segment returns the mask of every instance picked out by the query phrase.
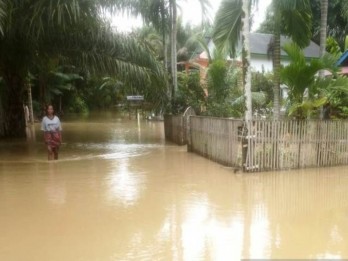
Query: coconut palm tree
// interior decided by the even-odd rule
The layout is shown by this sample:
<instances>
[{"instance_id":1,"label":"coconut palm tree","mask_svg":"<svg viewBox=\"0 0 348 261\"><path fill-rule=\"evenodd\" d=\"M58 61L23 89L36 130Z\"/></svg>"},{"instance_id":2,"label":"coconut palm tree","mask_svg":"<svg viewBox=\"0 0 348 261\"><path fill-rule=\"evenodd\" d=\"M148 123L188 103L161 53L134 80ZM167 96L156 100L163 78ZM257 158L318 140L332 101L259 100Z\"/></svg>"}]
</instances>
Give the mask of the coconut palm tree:
<instances>
[{"instance_id":1,"label":"coconut palm tree","mask_svg":"<svg viewBox=\"0 0 348 261\"><path fill-rule=\"evenodd\" d=\"M291 37L300 47L305 47L310 42L311 14L309 0L274 0L272 3L272 11L274 14L273 24L272 29L274 34L272 46L273 56L274 86L274 119L279 119L280 113L280 37L281 32L286 35ZM242 24L241 20L242 0L226 0L221 3L215 22L214 41L218 47L235 54L236 48L238 46Z\"/></svg>"},{"instance_id":2,"label":"coconut palm tree","mask_svg":"<svg viewBox=\"0 0 348 261\"><path fill-rule=\"evenodd\" d=\"M242 50L244 59L243 60L243 69L245 77L244 80L245 97L246 105L246 109L245 120L248 121L252 120L252 106L251 83L251 79L250 56L250 45L249 41L250 27L250 18L249 14L250 0L244 0L243 2L242 9L244 14L243 19L243 23L242 40L243 46Z\"/></svg>"},{"instance_id":3,"label":"coconut palm tree","mask_svg":"<svg viewBox=\"0 0 348 261\"><path fill-rule=\"evenodd\" d=\"M328 0L321 0L321 16L320 35L320 55L321 57L324 56L326 48L327 29L327 25L328 7Z\"/></svg>"},{"instance_id":4,"label":"coconut palm tree","mask_svg":"<svg viewBox=\"0 0 348 261\"><path fill-rule=\"evenodd\" d=\"M167 36L169 36L170 42L170 59L171 73L173 92L177 90L177 37L177 7L180 3L180 1L174 0L150 0L146 1L142 0L118 0L118 5L128 12L133 15L141 15L146 23L152 25L163 34L164 57L164 61L165 67L167 64L166 60L167 58L167 46L166 42ZM202 14L205 15L210 5L208 0L196 0L200 3L202 10Z\"/></svg>"},{"instance_id":5,"label":"coconut palm tree","mask_svg":"<svg viewBox=\"0 0 348 261\"><path fill-rule=\"evenodd\" d=\"M213 38L218 49L227 54L227 53L236 54L236 49L240 41L240 37L242 37L242 53L243 75L243 79L246 107L245 120L252 120L252 109L251 86L250 56L249 41L249 33L250 29L249 20L250 20L249 11L252 4L250 0L224 0L221 4L217 13L214 27Z\"/></svg>"},{"instance_id":6,"label":"coconut palm tree","mask_svg":"<svg viewBox=\"0 0 348 261\"><path fill-rule=\"evenodd\" d=\"M272 4L274 15L273 57L274 87L274 119L278 120L280 116L280 51L281 47L280 42L281 31L284 35L291 37L294 42L300 47L304 47L309 44L311 35L311 17L310 0L274 0Z\"/></svg>"},{"instance_id":7,"label":"coconut palm tree","mask_svg":"<svg viewBox=\"0 0 348 261\"><path fill-rule=\"evenodd\" d=\"M43 0L14 0L0 2L4 4L0 9L4 10L5 16L3 20L3 33L0 37L0 75L4 82L4 89L2 97L2 103L4 114L1 136L11 136L16 137L25 135L24 115L22 108L22 104L25 79L30 69L39 59L43 59L47 56L59 59L59 63L65 63L74 64L84 70L114 74L129 84L139 84L153 80L157 76L163 77L161 68L151 53L140 45L133 39L123 35L112 33L111 28L104 23L99 17L100 10L108 8L114 8L114 1L74 0L47 1Z\"/></svg>"},{"instance_id":8,"label":"coconut palm tree","mask_svg":"<svg viewBox=\"0 0 348 261\"><path fill-rule=\"evenodd\" d=\"M346 37L348 33L347 27L348 17L348 2L346 1L332 0L327 2L327 17L326 15L327 22L326 31L327 35L334 38L338 42L340 47L344 49L345 41ZM312 32L313 36L313 40L319 44L322 25L322 17L323 6L325 10L326 3L321 0L311 0L310 2L312 11L313 21Z\"/></svg>"},{"instance_id":9,"label":"coconut palm tree","mask_svg":"<svg viewBox=\"0 0 348 261\"><path fill-rule=\"evenodd\" d=\"M177 82L177 7L176 0L169 0L169 4L170 8L169 7L170 13L170 29L171 49L171 67L172 77L173 83L172 81L173 87L173 93L177 92L177 87L178 89Z\"/></svg>"},{"instance_id":10,"label":"coconut palm tree","mask_svg":"<svg viewBox=\"0 0 348 261\"><path fill-rule=\"evenodd\" d=\"M320 36L320 56L323 57L326 51L326 47L327 29L327 24L328 6L328 0L321 0L321 13ZM319 74L321 76L319 77L324 77L324 72L322 69Z\"/></svg>"},{"instance_id":11,"label":"coconut palm tree","mask_svg":"<svg viewBox=\"0 0 348 261\"><path fill-rule=\"evenodd\" d=\"M326 51L327 31L327 26L328 6L328 0L321 0L321 9L320 28L320 57L322 57L325 55ZM319 77L324 78L325 74L325 72L324 70L320 70L319 75ZM320 119L323 119L323 110L321 107Z\"/></svg>"}]
</instances>

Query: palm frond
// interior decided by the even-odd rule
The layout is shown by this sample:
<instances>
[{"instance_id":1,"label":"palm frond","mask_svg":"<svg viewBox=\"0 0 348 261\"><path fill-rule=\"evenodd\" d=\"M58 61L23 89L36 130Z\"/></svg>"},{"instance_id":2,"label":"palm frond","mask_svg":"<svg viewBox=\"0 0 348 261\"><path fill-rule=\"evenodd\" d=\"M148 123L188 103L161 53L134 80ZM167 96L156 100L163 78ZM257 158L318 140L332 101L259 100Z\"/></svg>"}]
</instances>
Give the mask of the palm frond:
<instances>
[{"instance_id":1,"label":"palm frond","mask_svg":"<svg viewBox=\"0 0 348 261\"><path fill-rule=\"evenodd\" d=\"M267 99L266 94L263 92L252 92L251 95L252 99L252 103L256 105L260 106L265 104ZM231 102L232 106L243 106L245 103L245 97L246 96L242 95L236 98Z\"/></svg>"},{"instance_id":2,"label":"palm frond","mask_svg":"<svg viewBox=\"0 0 348 261\"><path fill-rule=\"evenodd\" d=\"M185 45L193 45L194 43L198 43L201 48L207 53L209 62L212 60L211 54L210 51L208 44L203 35L201 32L200 32L191 36L187 41Z\"/></svg>"},{"instance_id":3,"label":"palm frond","mask_svg":"<svg viewBox=\"0 0 348 261\"><path fill-rule=\"evenodd\" d=\"M236 47L238 46L240 38L240 34L242 26L242 0L224 0L220 5L216 15L216 19L214 24L213 37L214 42L218 49L225 53L231 52L233 56L236 54Z\"/></svg>"},{"instance_id":4,"label":"palm frond","mask_svg":"<svg viewBox=\"0 0 348 261\"><path fill-rule=\"evenodd\" d=\"M303 52L298 45L293 43L289 44L285 44L283 48L290 58L291 62L290 64L284 67L281 71L281 78L283 82L289 87L291 96L296 98L297 101L301 101L304 92L306 88L311 88L315 81L315 76L320 70L325 69L324 65L320 59L312 59L307 63Z\"/></svg>"},{"instance_id":5,"label":"palm frond","mask_svg":"<svg viewBox=\"0 0 348 261\"><path fill-rule=\"evenodd\" d=\"M288 111L288 115L291 116L295 116L300 118L304 118L308 116L310 112L321 107L322 106L327 103L328 98L326 97L321 97L321 98L313 100L307 100L300 103L298 102L293 103L290 107Z\"/></svg>"},{"instance_id":6,"label":"palm frond","mask_svg":"<svg viewBox=\"0 0 348 261\"><path fill-rule=\"evenodd\" d=\"M305 47L309 44L311 36L312 19L311 18L311 9L309 0L277 0L272 2L274 9L281 13L281 23L283 26L283 33L289 36L301 47Z\"/></svg>"},{"instance_id":7,"label":"palm frond","mask_svg":"<svg viewBox=\"0 0 348 261\"><path fill-rule=\"evenodd\" d=\"M26 9L28 16L24 20L29 21L28 27L29 27L28 33L33 36L38 37L43 34L45 34L47 30L52 30L58 27L65 29L73 24L77 22L81 19L86 19L86 17L98 16L98 8L96 4L87 4L77 0L43 1L40 0L36 1L24 1L27 3L21 8Z\"/></svg>"},{"instance_id":8,"label":"palm frond","mask_svg":"<svg viewBox=\"0 0 348 261\"><path fill-rule=\"evenodd\" d=\"M291 11L295 9L310 9L310 4L308 0L277 0L272 2L272 4L276 7L274 8L279 8L285 11Z\"/></svg>"},{"instance_id":9,"label":"palm frond","mask_svg":"<svg viewBox=\"0 0 348 261\"><path fill-rule=\"evenodd\" d=\"M88 28L78 28L65 32L63 31L58 34L49 35L41 41L42 48L54 55L60 55L66 58L69 63L89 70L93 73L99 73L112 75L116 75L119 79L134 85L139 84L141 85L149 81L152 74L164 81L165 77L163 67L156 59L152 52L144 46L138 41L132 37L112 32L111 28L107 26L102 26L92 26ZM47 46L51 47L48 50Z\"/></svg>"}]
</instances>

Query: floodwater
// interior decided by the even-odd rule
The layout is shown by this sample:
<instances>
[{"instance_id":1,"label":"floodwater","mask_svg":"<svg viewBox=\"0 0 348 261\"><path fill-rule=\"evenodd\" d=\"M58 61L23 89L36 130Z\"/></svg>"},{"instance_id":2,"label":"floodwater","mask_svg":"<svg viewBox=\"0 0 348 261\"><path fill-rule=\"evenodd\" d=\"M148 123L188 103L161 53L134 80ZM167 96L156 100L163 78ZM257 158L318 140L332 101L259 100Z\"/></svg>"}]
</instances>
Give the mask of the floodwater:
<instances>
[{"instance_id":1,"label":"floodwater","mask_svg":"<svg viewBox=\"0 0 348 261\"><path fill-rule=\"evenodd\" d=\"M343 167L249 174L234 173L233 169L227 168L191 153L187 153L185 148L164 141L163 123L131 120L118 114L109 113L92 115L86 119L63 118L64 140L58 162L47 162L39 125L35 125L35 134L27 141L0 141L0 261L22 261L137 260L191 261L198 260L239 260L243 258L306 258L310 259L331 258L348 258L348 167Z\"/></svg>"}]
</instances>

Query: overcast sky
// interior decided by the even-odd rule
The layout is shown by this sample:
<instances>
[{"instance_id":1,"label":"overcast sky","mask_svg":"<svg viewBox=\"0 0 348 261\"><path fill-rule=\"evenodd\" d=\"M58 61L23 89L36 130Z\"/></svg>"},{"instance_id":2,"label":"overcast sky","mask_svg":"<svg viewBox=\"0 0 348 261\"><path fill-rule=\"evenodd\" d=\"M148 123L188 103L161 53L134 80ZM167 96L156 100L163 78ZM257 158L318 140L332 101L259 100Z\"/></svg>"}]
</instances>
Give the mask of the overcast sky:
<instances>
[{"instance_id":1,"label":"overcast sky","mask_svg":"<svg viewBox=\"0 0 348 261\"><path fill-rule=\"evenodd\" d=\"M179 14L182 16L184 23L190 23L196 25L200 25L202 16L201 15L200 6L197 0L179 0L177 4L181 7L178 10ZM121 15L116 15L112 20L112 25L118 29L118 31L123 31L128 32L132 30L132 28L139 27L142 25L141 18L136 19L134 18ZM264 19L266 10L271 1L272 0L263 0L259 2L258 7L254 12L254 25L252 30L256 30L258 26ZM211 10L211 19L213 19L217 10L219 7L221 0L210 0L212 9Z\"/></svg>"}]
</instances>

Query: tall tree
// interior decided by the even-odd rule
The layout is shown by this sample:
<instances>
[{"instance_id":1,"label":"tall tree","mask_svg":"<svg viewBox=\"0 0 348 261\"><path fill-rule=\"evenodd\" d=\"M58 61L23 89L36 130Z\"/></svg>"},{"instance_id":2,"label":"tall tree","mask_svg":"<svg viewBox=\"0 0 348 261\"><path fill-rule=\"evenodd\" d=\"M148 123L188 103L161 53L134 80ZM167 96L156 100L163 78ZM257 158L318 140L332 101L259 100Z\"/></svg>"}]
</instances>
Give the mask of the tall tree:
<instances>
[{"instance_id":1,"label":"tall tree","mask_svg":"<svg viewBox=\"0 0 348 261\"><path fill-rule=\"evenodd\" d=\"M281 44L280 40L282 35L289 37L298 45L302 48L307 46L309 44L311 36L311 28L312 22L311 15L310 0L273 0L269 14L268 14L266 22L262 25L259 31L273 34L272 42L270 44L270 51L272 54L274 81L274 106L273 111L275 120L279 119L280 115L280 108L281 104L280 93L280 54Z\"/></svg>"},{"instance_id":2,"label":"tall tree","mask_svg":"<svg viewBox=\"0 0 348 261\"><path fill-rule=\"evenodd\" d=\"M177 91L178 86L177 85L177 9L176 0L170 0L170 18L171 16L170 22L171 20L170 26L171 38L170 36L171 42L171 63L172 77L173 93L175 94Z\"/></svg>"},{"instance_id":3,"label":"tall tree","mask_svg":"<svg viewBox=\"0 0 348 261\"><path fill-rule=\"evenodd\" d=\"M328 36L332 37L337 40L339 44L344 52L345 40L348 33L348 2L339 0L331 0L327 2L327 25L326 27ZM318 44L320 44L320 40L322 19L322 7L326 5L322 0L311 0L310 2L313 18L312 32L313 36L313 40Z\"/></svg>"},{"instance_id":4,"label":"tall tree","mask_svg":"<svg viewBox=\"0 0 348 261\"><path fill-rule=\"evenodd\" d=\"M321 0L321 16L320 35L320 56L323 57L326 51L326 47L327 29L327 24L328 6L328 0ZM320 73L320 77L324 77L324 70L321 70Z\"/></svg>"},{"instance_id":5,"label":"tall tree","mask_svg":"<svg viewBox=\"0 0 348 261\"><path fill-rule=\"evenodd\" d=\"M177 44L176 40L177 36L176 34L177 30L177 6L180 1L174 0L150 0L146 1L142 0L118 0L119 5L125 10L129 12L134 15L141 15L147 24L152 24L155 28L163 33L164 58L167 59L166 44L166 34L168 35L170 40L169 45L170 43L171 72L172 80L171 84L173 88L173 91L177 90ZM210 5L208 0L196 0L200 3L202 10L202 14L206 14L207 10Z\"/></svg>"},{"instance_id":6,"label":"tall tree","mask_svg":"<svg viewBox=\"0 0 348 261\"><path fill-rule=\"evenodd\" d=\"M251 82L250 60L249 39L249 32L250 28L249 23L250 18L249 13L252 4L250 0L224 0L221 4L216 15L214 27L213 38L215 44L220 51L226 54L231 53L229 54L236 55L236 49L240 41L240 37L242 36L242 53L243 75L243 83L246 105L246 112L245 116L246 120L252 120Z\"/></svg>"},{"instance_id":7,"label":"tall tree","mask_svg":"<svg viewBox=\"0 0 348 261\"><path fill-rule=\"evenodd\" d=\"M325 53L326 46L327 30L327 25L328 7L328 0L321 0L321 16L320 35L320 56L323 57Z\"/></svg>"},{"instance_id":8,"label":"tall tree","mask_svg":"<svg viewBox=\"0 0 348 261\"><path fill-rule=\"evenodd\" d=\"M301 47L305 47L309 44L311 35L311 12L309 0L274 0L272 3L274 9L275 17L274 21L275 25L273 54L274 88L274 119L278 120L280 116L280 47L280 33L282 32L287 36L291 37L293 41Z\"/></svg>"},{"instance_id":9,"label":"tall tree","mask_svg":"<svg viewBox=\"0 0 348 261\"><path fill-rule=\"evenodd\" d=\"M98 72L107 72L116 74L122 79L131 83L136 79L140 81L149 81L153 75L161 72L160 68L151 54L131 38L114 34L111 29L99 17L100 10L104 8L113 9L112 1L80 0L57 0L53 1L39 0L14 0L0 2L4 4L5 16L3 20L3 33L0 37L0 75L4 82L4 89L2 93L2 103L4 115L0 136L17 137L25 135L25 128L23 108L23 96L25 88L25 79L30 69L37 61L45 56L55 57L63 61L68 61L86 70Z\"/></svg>"},{"instance_id":10,"label":"tall tree","mask_svg":"<svg viewBox=\"0 0 348 261\"><path fill-rule=\"evenodd\" d=\"M251 121L252 119L252 104L251 83L251 79L250 56L250 43L249 39L250 31L250 18L249 14L250 0L244 0L243 3L243 14L244 12L243 21L243 31L242 29L243 48L242 53L243 51L243 71L245 76L244 79L245 99L246 103L246 107L245 120L247 121Z\"/></svg>"}]
</instances>

